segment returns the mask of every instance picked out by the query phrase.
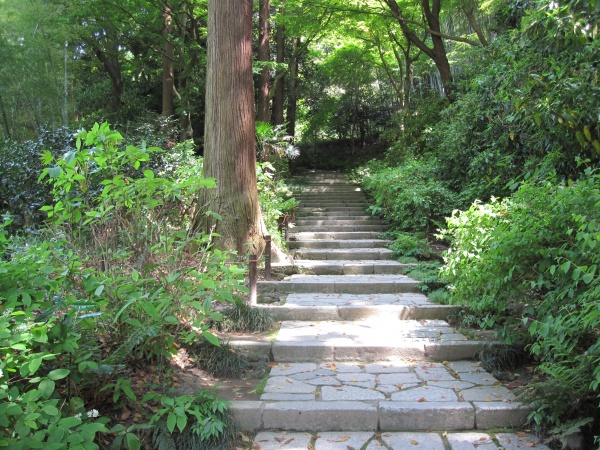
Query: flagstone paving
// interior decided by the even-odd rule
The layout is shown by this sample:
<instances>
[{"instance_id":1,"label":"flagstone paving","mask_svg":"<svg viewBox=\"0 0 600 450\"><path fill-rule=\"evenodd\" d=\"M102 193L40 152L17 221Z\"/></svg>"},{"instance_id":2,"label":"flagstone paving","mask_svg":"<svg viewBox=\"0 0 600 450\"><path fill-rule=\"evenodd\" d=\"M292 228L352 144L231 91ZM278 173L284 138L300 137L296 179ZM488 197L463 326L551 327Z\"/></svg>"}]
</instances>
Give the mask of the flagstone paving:
<instances>
[{"instance_id":1,"label":"flagstone paving","mask_svg":"<svg viewBox=\"0 0 600 450\"><path fill-rule=\"evenodd\" d=\"M512 392L474 361L473 357L487 342L468 339L446 323L446 317L457 312L457 307L435 304L418 291L418 282L402 274L409 265L396 262L380 234L386 227L366 212L367 202L360 188L349 183L343 175L329 172L314 172L298 198L301 202L296 226L290 230L290 249L295 262L275 265L272 270L284 277L279 281L270 280L259 283L259 307L267 309L282 323L274 342L242 343L250 348L255 344L272 361L271 370L259 401L237 401L230 406L240 429L257 433L251 446L252 450L327 450L424 449L439 450L548 448L537 442L535 436L521 432L491 433L485 430L500 429L515 430L525 424L530 409L520 403Z\"/></svg>"}]
</instances>

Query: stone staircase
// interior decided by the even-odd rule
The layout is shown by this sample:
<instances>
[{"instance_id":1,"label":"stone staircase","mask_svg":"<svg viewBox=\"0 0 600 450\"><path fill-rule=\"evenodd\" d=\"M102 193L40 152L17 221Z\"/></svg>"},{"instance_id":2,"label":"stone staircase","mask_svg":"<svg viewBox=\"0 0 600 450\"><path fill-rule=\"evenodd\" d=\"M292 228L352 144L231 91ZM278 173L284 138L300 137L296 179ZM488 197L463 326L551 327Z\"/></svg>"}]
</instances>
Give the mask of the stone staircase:
<instances>
[{"instance_id":1,"label":"stone staircase","mask_svg":"<svg viewBox=\"0 0 600 450\"><path fill-rule=\"evenodd\" d=\"M294 262L275 265L273 271L286 276L280 281L259 282L259 302L282 323L274 342L247 345L271 358L273 365L260 401L233 402L231 408L240 429L257 433L251 448L255 450L287 449L308 450L438 449L442 450L546 448L526 433L486 431L493 429L512 430L524 425L529 410L514 399L514 395L471 358L485 343L467 338L448 325L444 318L456 311L454 307L434 304L417 290L417 282L402 273L407 265L394 261L385 241L379 237L386 226L367 214L365 195L341 174L329 172L312 172L306 187L295 197L301 201L289 246L294 256Z\"/></svg>"}]
</instances>

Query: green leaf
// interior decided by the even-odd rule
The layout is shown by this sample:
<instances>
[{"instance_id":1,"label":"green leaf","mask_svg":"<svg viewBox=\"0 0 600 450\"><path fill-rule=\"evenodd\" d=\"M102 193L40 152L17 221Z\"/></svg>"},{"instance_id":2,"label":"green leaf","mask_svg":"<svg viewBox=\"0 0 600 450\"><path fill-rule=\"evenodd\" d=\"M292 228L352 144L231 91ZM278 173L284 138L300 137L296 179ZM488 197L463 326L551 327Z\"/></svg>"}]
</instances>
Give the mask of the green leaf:
<instances>
[{"instance_id":1,"label":"green leaf","mask_svg":"<svg viewBox=\"0 0 600 450\"><path fill-rule=\"evenodd\" d=\"M125 441L126 439L126 445L128 450L140 450L141 448L141 443L138 437L138 436L133 433L127 433L126 436Z\"/></svg>"},{"instance_id":2,"label":"green leaf","mask_svg":"<svg viewBox=\"0 0 600 450\"><path fill-rule=\"evenodd\" d=\"M220 343L217 336L207 331L202 331L202 334L205 339L212 344L216 346L220 347Z\"/></svg>"},{"instance_id":3,"label":"green leaf","mask_svg":"<svg viewBox=\"0 0 600 450\"><path fill-rule=\"evenodd\" d=\"M33 375L37 371L40 366L42 362L42 358L40 357L41 358L36 358L32 360L29 364L29 369L30 375Z\"/></svg>"},{"instance_id":4,"label":"green leaf","mask_svg":"<svg viewBox=\"0 0 600 450\"><path fill-rule=\"evenodd\" d=\"M105 286L104 285L100 285L95 291L95 295L98 296L100 296L104 290Z\"/></svg>"},{"instance_id":5,"label":"green leaf","mask_svg":"<svg viewBox=\"0 0 600 450\"><path fill-rule=\"evenodd\" d=\"M52 380L59 380L65 378L70 372L70 370L66 369L55 369L48 374L48 378Z\"/></svg>"},{"instance_id":6,"label":"green leaf","mask_svg":"<svg viewBox=\"0 0 600 450\"><path fill-rule=\"evenodd\" d=\"M177 427L181 433L182 432L183 432L186 426L188 420L186 415L185 414L183 415L177 416Z\"/></svg>"},{"instance_id":7,"label":"green leaf","mask_svg":"<svg viewBox=\"0 0 600 450\"><path fill-rule=\"evenodd\" d=\"M151 170L147 169L146 171L145 169L143 173L146 178L153 179L155 178L154 172Z\"/></svg>"},{"instance_id":8,"label":"green leaf","mask_svg":"<svg viewBox=\"0 0 600 450\"><path fill-rule=\"evenodd\" d=\"M45 379L40 382L38 388L42 397L46 399L49 399L53 393L55 389L55 385L54 381L47 379Z\"/></svg>"},{"instance_id":9,"label":"green leaf","mask_svg":"<svg viewBox=\"0 0 600 450\"><path fill-rule=\"evenodd\" d=\"M177 422L177 417L175 413L172 412L168 414L167 421L167 427L170 433L173 433L174 430Z\"/></svg>"}]
</instances>

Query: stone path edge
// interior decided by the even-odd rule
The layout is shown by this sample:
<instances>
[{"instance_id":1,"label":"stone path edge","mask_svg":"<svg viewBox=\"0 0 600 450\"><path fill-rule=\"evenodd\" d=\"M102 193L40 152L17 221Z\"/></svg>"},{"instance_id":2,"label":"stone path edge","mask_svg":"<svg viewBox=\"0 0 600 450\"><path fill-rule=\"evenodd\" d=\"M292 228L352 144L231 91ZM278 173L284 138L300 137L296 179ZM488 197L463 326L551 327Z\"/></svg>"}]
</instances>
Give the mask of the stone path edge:
<instances>
[{"instance_id":1,"label":"stone path edge","mask_svg":"<svg viewBox=\"0 0 600 450\"><path fill-rule=\"evenodd\" d=\"M517 402L509 404L491 404L483 402L427 402L423 403L386 401L380 403L376 402L340 401L314 403L301 401L280 402L260 401L232 401L229 408L238 427L242 430L249 432L284 429L292 431L369 431L436 431L483 430L491 428L518 428L525 425L529 409Z\"/></svg>"}]
</instances>

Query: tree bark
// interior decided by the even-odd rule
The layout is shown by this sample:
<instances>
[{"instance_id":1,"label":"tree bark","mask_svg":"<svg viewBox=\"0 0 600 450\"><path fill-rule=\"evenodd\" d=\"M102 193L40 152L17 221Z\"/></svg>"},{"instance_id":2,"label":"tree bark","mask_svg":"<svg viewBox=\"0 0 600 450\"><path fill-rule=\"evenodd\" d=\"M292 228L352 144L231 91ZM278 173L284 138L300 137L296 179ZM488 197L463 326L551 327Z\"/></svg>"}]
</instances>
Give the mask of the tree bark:
<instances>
[{"instance_id":1,"label":"tree bark","mask_svg":"<svg viewBox=\"0 0 600 450\"><path fill-rule=\"evenodd\" d=\"M2 98L2 96L0 93L0 109L2 113L2 119L3 127L6 135L9 139L13 138L11 136L9 124L6 112Z\"/></svg>"},{"instance_id":2,"label":"tree bark","mask_svg":"<svg viewBox=\"0 0 600 450\"><path fill-rule=\"evenodd\" d=\"M260 0L259 13L259 31L258 54L258 61L265 62L270 62L269 25L268 21L270 14L270 0ZM257 120L264 122L269 122L269 93L270 71L269 67L263 67L258 80L257 113Z\"/></svg>"},{"instance_id":3,"label":"tree bark","mask_svg":"<svg viewBox=\"0 0 600 450\"><path fill-rule=\"evenodd\" d=\"M284 86L284 74L285 70L280 68L277 72L274 90L271 123L274 125L280 125L284 123L284 97L285 93ZM276 34L276 62L281 64L285 62L285 27L278 24Z\"/></svg>"},{"instance_id":4,"label":"tree bark","mask_svg":"<svg viewBox=\"0 0 600 450\"><path fill-rule=\"evenodd\" d=\"M209 0L208 17L205 141L203 173L205 177L216 178L217 188L204 191L199 201L202 209L196 212L193 225L207 232L214 231L220 235L215 241L216 248L237 251L239 255L249 253L260 254L264 251L264 226L261 215L257 192L252 61L252 0ZM213 216L205 214L206 209L221 216L222 220L215 220Z\"/></svg>"},{"instance_id":5,"label":"tree bark","mask_svg":"<svg viewBox=\"0 0 600 450\"><path fill-rule=\"evenodd\" d=\"M288 135L295 136L295 129L297 113L297 95L298 75L299 61L298 63L300 45L301 43L301 38L294 38L292 42L292 55L289 62L289 76L288 85L287 108L287 116L286 114L287 121L286 130Z\"/></svg>"},{"instance_id":6,"label":"tree bark","mask_svg":"<svg viewBox=\"0 0 600 450\"><path fill-rule=\"evenodd\" d=\"M476 7L475 0L461 0L461 7L464 13L467 18L469 24L473 30L476 34L479 40L483 46L488 46L488 42L480 26L475 17L475 13Z\"/></svg>"},{"instance_id":7,"label":"tree bark","mask_svg":"<svg viewBox=\"0 0 600 450\"><path fill-rule=\"evenodd\" d=\"M118 58L118 44L114 41L110 43L106 52L99 47L94 47L94 52L99 60L103 63L103 65L111 80L112 88L112 107L114 112L119 112L121 105L121 99L123 91L123 82L121 72L121 67Z\"/></svg>"},{"instance_id":8,"label":"tree bark","mask_svg":"<svg viewBox=\"0 0 600 450\"><path fill-rule=\"evenodd\" d=\"M164 26L163 31L162 69L162 76L163 80L162 89L162 116L169 117L174 114L174 48L172 37L173 29L173 20L171 7L165 2L163 13Z\"/></svg>"},{"instance_id":9,"label":"tree bark","mask_svg":"<svg viewBox=\"0 0 600 450\"><path fill-rule=\"evenodd\" d=\"M441 10L441 0L433 0L433 6L430 5L430 0L421 0L421 4L424 16L430 31L429 35L433 44L432 48L427 45L424 40L420 39L408 26L408 22L396 0L384 0L399 24L405 37L432 60L438 69L445 93L449 100L453 101L452 89L451 84L453 79L442 36L439 17Z\"/></svg>"}]
</instances>

